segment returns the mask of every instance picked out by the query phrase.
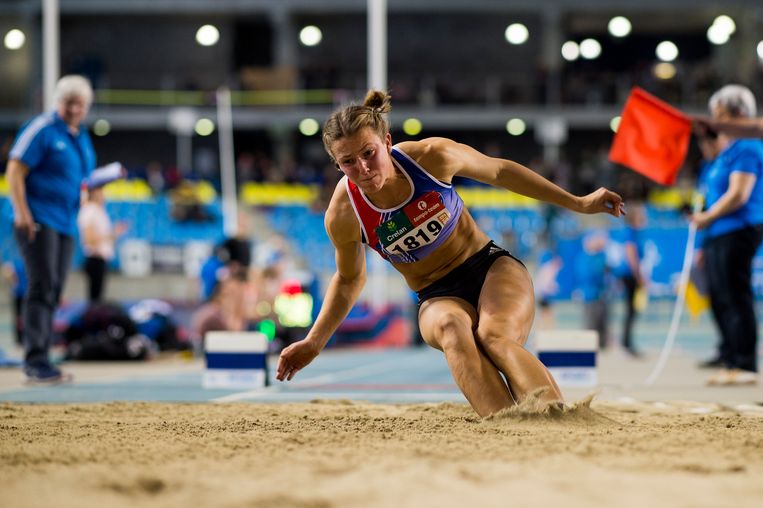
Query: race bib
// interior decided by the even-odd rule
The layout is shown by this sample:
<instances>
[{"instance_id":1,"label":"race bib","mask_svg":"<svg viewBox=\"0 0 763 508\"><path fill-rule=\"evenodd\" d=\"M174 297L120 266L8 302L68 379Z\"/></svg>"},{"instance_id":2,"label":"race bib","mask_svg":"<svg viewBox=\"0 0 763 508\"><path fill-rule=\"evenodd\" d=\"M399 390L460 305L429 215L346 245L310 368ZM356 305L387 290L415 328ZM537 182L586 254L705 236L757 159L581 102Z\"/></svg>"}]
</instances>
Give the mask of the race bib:
<instances>
[{"instance_id":1,"label":"race bib","mask_svg":"<svg viewBox=\"0 0 763 508\"><path fill-rule=\"evenodd\" d=\"M450 211L443 205L437 192L432 191L419 197L394 214L389 220L379 225L375 231L384 249L390 252L404 253L418 249L435 241L451 217Z\"/></svg>"}]
</instances>

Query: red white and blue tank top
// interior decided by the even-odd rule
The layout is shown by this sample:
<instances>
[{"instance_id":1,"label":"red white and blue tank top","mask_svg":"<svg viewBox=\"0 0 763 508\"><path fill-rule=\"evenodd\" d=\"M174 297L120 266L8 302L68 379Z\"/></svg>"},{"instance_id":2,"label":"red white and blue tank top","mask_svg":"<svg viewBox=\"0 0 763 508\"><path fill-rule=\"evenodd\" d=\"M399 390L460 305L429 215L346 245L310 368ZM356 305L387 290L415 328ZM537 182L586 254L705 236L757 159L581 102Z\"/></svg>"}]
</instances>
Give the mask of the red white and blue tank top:
<instances>
[{"instance_id":1,"label":"red white and blue tank top","mask_svg":"<svg viewBox=\"0 0 763 508\"><path fill-rule=\"evenodd\" d=\"M418 261L428 256L452 234L463 209L463 201L451 184L444 183L436 179L400 149L392 147L392 158L395 165L405 176L411 185L412 190L410 194L399 206L389 209L381 209L372 204L365 194L345 176L345 186L354 210L361 226L362 241L374 249L385 259L393 263L410 263Z\"/></svg>"}]
</instances>

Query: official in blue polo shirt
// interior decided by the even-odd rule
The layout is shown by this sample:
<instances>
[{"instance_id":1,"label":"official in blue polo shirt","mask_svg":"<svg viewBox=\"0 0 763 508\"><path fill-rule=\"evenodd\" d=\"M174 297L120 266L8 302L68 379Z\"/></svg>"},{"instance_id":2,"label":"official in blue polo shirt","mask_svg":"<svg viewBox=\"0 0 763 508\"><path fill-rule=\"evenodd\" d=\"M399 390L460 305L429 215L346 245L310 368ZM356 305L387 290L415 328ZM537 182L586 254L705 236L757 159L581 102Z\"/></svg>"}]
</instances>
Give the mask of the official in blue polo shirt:
<instances>
[{"instance_id":1,"label":"official in blue polo shirt","mask_svg":"<svg viewBox=\"0 0 763 508\"><path fill-rule=\"evenodd\" d=\"M763 141L755 139L737 139L721 133L717 139L719 154L703 171L705 210L692 216L693 223L704 232L703 259L706 271L712 311L722 338L720 355L724 368L707 381L712 385L757 384L757 328L752 287L752 260L763 238ZM727 85L711 96L709 105L713 118L721 120L731 118L753 118L756 112L755 97L748 88L738 85Z\"/></svg>"},{"instance_id":2,"label":"official in blue polo shirt","mask_svg":"<svg viewBox=\"0 0 763 508\"><path fill-rule=\"evenodd\" d=\"M49 358L54 315L72 259L77 214L79 209L81 184L94 168L96 158L90 138L82 124L92 103L93 93L90 83L81 76L71 75L60 78L55 89L55 110L44 113L36 117L22 127L11 149L6 173L14 215L14 234L25 264L28 282L24 316L24 342L25 350L24 369L28 382L49 384L65 381L71 378L52 365Z\"/></svg>"}]
</instances>

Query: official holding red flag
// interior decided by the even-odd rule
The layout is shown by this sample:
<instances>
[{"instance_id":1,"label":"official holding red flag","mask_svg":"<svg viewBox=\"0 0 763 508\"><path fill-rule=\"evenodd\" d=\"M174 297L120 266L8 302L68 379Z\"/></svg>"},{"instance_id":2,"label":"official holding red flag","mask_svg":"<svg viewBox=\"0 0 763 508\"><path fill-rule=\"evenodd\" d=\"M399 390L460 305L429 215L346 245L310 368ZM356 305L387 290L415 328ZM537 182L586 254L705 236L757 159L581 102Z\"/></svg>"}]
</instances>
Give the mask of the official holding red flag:
<instances>
[{"instance_id":1,"label":"official holding red flag","mask_svg":"<svg viewBox=\"0 0 763 508\"><path fill-rule=\"evenodd\" d=\"M707 381L712 385L744 385L757 383L757 324L752 286L752 260L763 238L763 141L756 139L738 139L720 133L717 140L719 152L703 173L705 209L691 217L693 225L706 231L702 248L712 311L721 336L720 359L724 368ZM755 117L756 111L755 97L748 88L738 85L727 85L713 94L709 102L709 109L714 119L721 120Z\"/></svg>"},{"instance_id":2,"label":"official holding red flag","mask_svg":"<svg viewBox=\"0 0 763 508\"><path fill-rule=\"evenodd\" d=\"M610 160L628 167L662 185L672 185L686 157L691 133L691 120L684 114L640 88L634 87L625 105L619 126L609 153Z\"/></svg>"}]
</instances>

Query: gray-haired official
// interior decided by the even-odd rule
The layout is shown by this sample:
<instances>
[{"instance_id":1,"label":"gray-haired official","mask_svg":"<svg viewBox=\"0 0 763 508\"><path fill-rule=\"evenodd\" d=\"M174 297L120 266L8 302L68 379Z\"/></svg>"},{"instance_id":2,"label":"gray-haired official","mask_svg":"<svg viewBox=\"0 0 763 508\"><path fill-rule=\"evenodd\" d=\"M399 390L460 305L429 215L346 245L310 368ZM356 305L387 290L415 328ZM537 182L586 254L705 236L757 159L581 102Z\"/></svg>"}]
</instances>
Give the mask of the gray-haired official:
<instances>
[{"instance_id":1,"label":"gray-haired official","mask_svg":"<svg viewBox=\"0 0 763 508\"><path fill-rule=\"evenodd\" d=\"M727 85L716 92L710 102L723 102L728 104L729 99L734 102L733 107L741 114L724 118L719 118L703 116L699 116L692 118L697 126L717 133L722 133L737 138L763 137L763 118L756 118L756 105L754 96L750 90L740 85Z\"/></svg>"},{"instance_id":2,"label":"gray-haired official","mask_svg":"<svg viewBox=\"0 0 763 508\"><path fill-rule=\"evenodd\" d=\"M11 149L6 172L13 209L14 235L23 259L28 278L28 289L24 301L23 323L24 329L24 372L30 384L54 384L69 380L69 376L52 364L49 355L52 337L54 312L60 298L72 259L81 185L96 165L96 157L89 134L81 125L89 110L93 97L93 91L88 80L82 76L68 75L58 80L54 93L56 109L40 114L22 126Z\"/></svg>"},{"instance_id":3,"label":"gray-haired official","mask_svg":"<svg viewBox=\"0 0 763 508\"><path fill-rule=\"evenodd\" d=\"M752 286L752 260L763 238L763 140L734 137L727 133L719 133L713 143L717 152L714 159L706 165L700 177L700 190L705 198L705 210L693 215L691 220L704 234L701 253L697 256L698 262L703 264L707 276L712 313L721 337L718 354L722 369L708 380L708 384L725 386L757 384L757 324ZM756 114L755 99L751 91L739 85L728 85L715 92L708 103L713 121L720 122L751 118Z\"/></svg>"}]
</instances>

